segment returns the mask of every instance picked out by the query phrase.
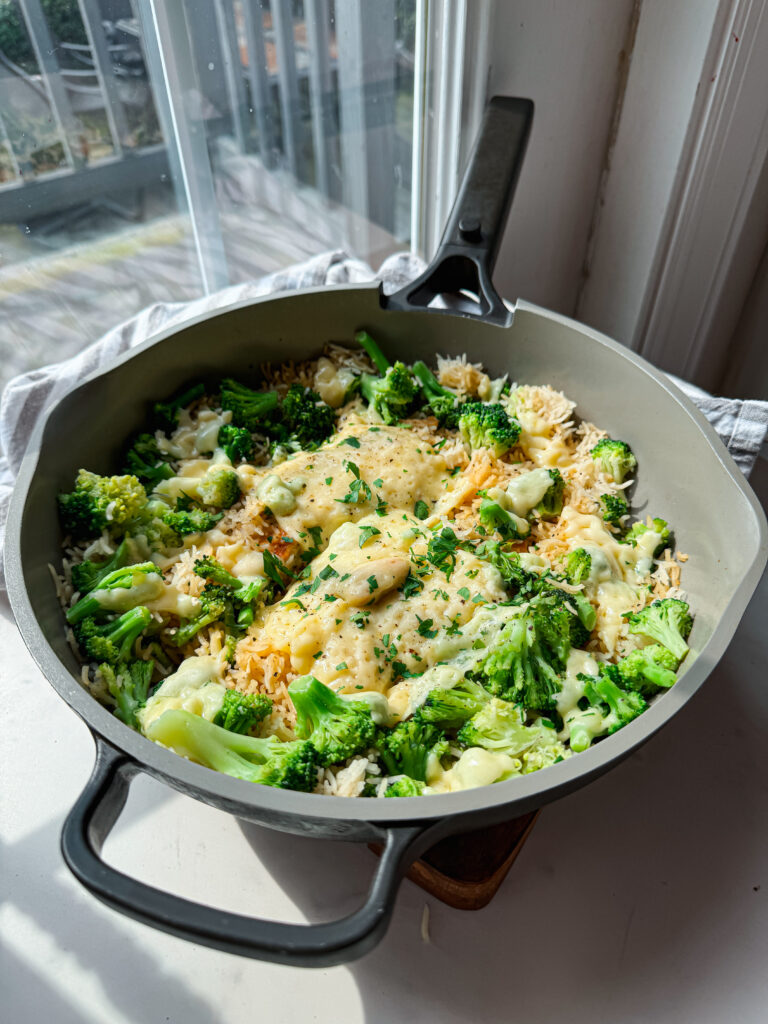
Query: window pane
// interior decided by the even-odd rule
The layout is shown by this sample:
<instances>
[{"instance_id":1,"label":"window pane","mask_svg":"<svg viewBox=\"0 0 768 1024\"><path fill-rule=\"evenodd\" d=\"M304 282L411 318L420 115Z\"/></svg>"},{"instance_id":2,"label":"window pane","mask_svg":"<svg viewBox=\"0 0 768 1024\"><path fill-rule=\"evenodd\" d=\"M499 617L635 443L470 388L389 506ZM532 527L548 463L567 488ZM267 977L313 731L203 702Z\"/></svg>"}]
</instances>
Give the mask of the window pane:
<instances>
[{"instance_id":1,"label":"window pane","mask_svg":"<svg viewBox=\"0 0 768 1024\"><path fill-rule=\"evenodd\" d=\"M140 25L128 0L0 0L0 305L0 385L16 373L70 355L152 302L192 298L200 293L201 281L186 203L174 193L166 147L148 71Z\"/></svg>"},{"instance_id":2,"label":"window pane","mask_svg":"<svg viewBox=\"0 0 768 1024\"><path fill-rule=\"evenodd\" d=\"M0 384L18 372L70 355L149 303L191 298L213 288L258 277L328 249L345 249L376 267L385 256L409 244L416 0L378 0L370 5L351 0L93 0L0 0L0 363Z\"/></svg>"},{"instance_id":3,"label":"window pane","mask_svg":"<svg viewBox=\"0 0 768 1024\"><path fill-rule=\"evenodd\" d=\"M409 241L412 139L414 0L380 0L374 5L361 5L354 0L186 0L163 11L159 33L169 94L176 99L180 150L189 167L193 202L214 196L215 216L206 208L206 231L217 234L230 283L249 279L330 248L343 248L375 265Z\"/></svg>"}]
</instances>

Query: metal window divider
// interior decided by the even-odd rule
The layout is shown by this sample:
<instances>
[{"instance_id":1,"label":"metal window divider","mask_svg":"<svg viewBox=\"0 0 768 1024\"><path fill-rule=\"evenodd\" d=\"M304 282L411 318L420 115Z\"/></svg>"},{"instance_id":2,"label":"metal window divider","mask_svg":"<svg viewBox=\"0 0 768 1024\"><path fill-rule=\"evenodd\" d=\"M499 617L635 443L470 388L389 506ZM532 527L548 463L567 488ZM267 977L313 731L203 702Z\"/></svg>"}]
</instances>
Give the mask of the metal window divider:
<instances>
[{"instance_id":1,"label":"metal window divider","mask_svg":"<svg viewBox=\"0 0 768 1024\"><path fill-rule=\"evenodd\" d=\"M200 113L192 110L192 100L199 97L199 85L196 80L192 49L183 2L165 3L161 0L135 0L142 26L147 64L151 78L165 86L157 89L158 111L167 141L171 170L177 195L183 194L186 200L204 294L209 294L230 284L230 280L206 138L205 124Z\"/></svg>"}]
</instances>

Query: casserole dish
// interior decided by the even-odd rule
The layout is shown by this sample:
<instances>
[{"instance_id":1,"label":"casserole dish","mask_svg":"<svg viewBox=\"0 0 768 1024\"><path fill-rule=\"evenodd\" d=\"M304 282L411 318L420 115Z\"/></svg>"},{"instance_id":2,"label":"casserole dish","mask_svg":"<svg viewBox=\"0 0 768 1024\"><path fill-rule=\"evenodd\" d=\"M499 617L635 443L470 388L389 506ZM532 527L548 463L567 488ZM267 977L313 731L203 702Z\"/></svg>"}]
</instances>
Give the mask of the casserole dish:
<instances>
[{"instance_id":1,"label":"casserole dish","mask_svg":"<svg viewBox=\"0 0 768 1024\"><path fill-rule=\"evenodd\" d=\"M567 318L520 301L510 310L494 292L489 276L526 143L532 112L529 101L495 98L488 108L474 156L435 261L421 278L394 296L386 297L374 286L322 288L231 305L156 335L71 391L39 423L20 471L7 527L6 562L10 600L24 640L48 680L93 732L97 752L93 774L63 827L62 848L67 863L88 890L114 908L160 929L230 952L295 965L327 966L361 956L385 933L400 878L413 860L444 836L517 817L581 786L619 762L665 724L695 692L723 654L763 570L768 550L765 518L748 485L706 419L662 374L615 342ZM640 717L585 752L540 772L478 789L411 800L348 799L272 789L221 775L181 758L127 728L80 685L80 665L67 644L61 611L47 567L61 557L56 497L83 464L102 474L116 466L123 443L145 420L150 402L194 380L234 376L253 379L261 364L318 355L325 341L349 341L360 328L370 331L393 359L432 361L435 354L469 354L495 376L507 373L514 382L551 384L577 401L579 414L629 442L642 467L632 507L661 515L676 525L678 545L690 555L683 580L695 617L688 655L678 682ZM383 843L384 850L364 906L342 921L309 926L263 921L198 905L148 886L115 870L101 859L100 850L125 801L131 777L141 770L186 794L248 820L288 832L345 840ZM480 311L428 309L434 298L467 290L476 294Z\"/></svg>"}]
</instances>

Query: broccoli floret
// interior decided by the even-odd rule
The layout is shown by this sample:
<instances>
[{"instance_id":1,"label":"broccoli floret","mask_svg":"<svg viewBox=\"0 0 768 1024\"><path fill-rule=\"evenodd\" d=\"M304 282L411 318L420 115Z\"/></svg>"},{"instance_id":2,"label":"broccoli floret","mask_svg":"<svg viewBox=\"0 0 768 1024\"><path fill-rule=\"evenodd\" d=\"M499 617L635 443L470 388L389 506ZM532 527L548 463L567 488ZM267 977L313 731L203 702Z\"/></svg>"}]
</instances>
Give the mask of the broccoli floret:
<instances>
[{"instance_id":1,"label":"broccoli floret","mask_svg":"<svg viewBox=\"0 0 768 1024\"><path fill-rule=\"evenodd\" d=\"M623 686L628 689L635 690L645 695L651 695L659 689L672 687L676 679L675 672L678 666L678 660L672 652L658 644L654 644L641 649L637 649L617 663Z\"/></svg>"},{"instance_id":2,"label":"broccoli floret","mask_svg":"<svg viewBox=\"0 0 768 1024\"><path fill-rule=\"evenodd\" d=\"M643 535L651 531L659 535L660 539L652 553L653 558L659 556L669 544L671 533L667 522L660 518L653 518L651 527L639 522L635 523L626 535L624 542L633 546L637 546L638 539Z\"/></svg>"},{"instance_id":3,"label":"broccoli floret","mask_svg":"<svg viewBox=\"0 0 768 1024\"><path fill-rule=\"evenodd\" d=\"M565 606L572 596L554 588L550 591L540 593L530 604L530 611L539 643L558 673L564 670L572 646L581 646L584 641L580 620Z\"/></svg>"},{"instance_id":4,"label":"broccoli floret","mask_svg":"<svg viewBox=\"0 0 768 1024\"><path fill-rule=\"evenodd\" d=\"M195 574L202 578L221 585L236 588L242 586L242 581L237 578L215 559L206 555L196 560L194 564L194 570Z\"/></svg>"},{"instance_id":5,"label":"broccoli floret","mask_svg":"<svg viewBox=\"0 0 768 1024\"><path fill-rule=\"evenodd\" d=\"M444 729L458 728L481 709L491 699L488 692L482 685L465 677L459 684L449 690L435 689L431 691L418 711L418 716L422 721L434 723Z\"/></svg>"},{"instance_id":6,"label":"broccoli floret","mask_svg":"<svg viewBox=\"0 0 768 1024\"><path fill-rule=\"evenodd\" d=\"M540 588L540 581L538 576L522 568L519 554L515 552L506 552L499 541L491 540L484 542L475 549L475 553L495 567L499 572L505 585L509 589L514 589L526 596L537 593Z\"/></svg>"},{"instance_id":7,"label":"broccoli floret","mask_svg":"<svg viewBox=\"0 0 768 1024\"><path fill-rule=\"evenodd\" d=\"M372 718L370 705L363 701L345 701L328 687L310 674L294 680L288 687L288 692L297 714L296 733L301 739L309 739L317 751L319 762L323 767L344 761L371 746L375 736L376 728Z\"/></svg>"},{"instance_id":8,"label":"broccoli floret","mask_svg":"<svg viewBox=\"0 0 768 1024\"><path fill-rule=\"evenodd\" d=\"M459 397L453 392L441 386L434 375L423 361L418 361L412 365L412 371L419 381L424 399L441 426L451 429L457 429L461 403Z\"/></svg>"},{"instance_id":9,"label":"broccoli floret","mask_svg":"<svg viewBox=\"0 0 768 1024\"><path fill-rule=\"evenodd\" d=\"M199 597L200 605L200 610L197 615L179 627L176 632L174 640L177 646L183 646L191 641L198 632L217 621L233 620L232 601L232 593L230 588L220 586L216 584L207 584L203 589Z\"/></svg>"},{"instance_id":10,"label":"broccoli floret","mask_svg":"<svg viewBox=\"0 0 768 1024\"><path fill-rule=\"evenodd\" d=\"M620 526L621 519L629 513L629 508L627 503L622 497L612 494L603 494L600 498L603 507L602 516L605 522Z\"/></svg>"},{"instance_id":11,"label":"broccoli floret","mask_svg":"<svg viewBox=\"0 0 768 1024\"><path fill-rule=\"evenodd\" d=\"M421 782L426 781L430 755L438 757L444 755L447 745L443 731L434 724L423 720L418 716L400 723L392 729L379 730L376 746L382 762L390 775L404 775Z\"/></svg>"},{"instance_id":12,"label":"broccoli floret","mask_svg":"<svg viewBox=\"0 0 768 1024\"><path fill-rule=\"evenodd\" d=\"M539 503L532 509L532 513L540 519L551 519L556 518L562 513L565 482L558 469L549 469L548 473L552 482Z\"/></svg>"},{"instance_id":13,"label":"broccoli floret","mask_svg":"<svg viewBox=\"0 0 768 1024\"><path fill-rule=\"evenodd\" d=\"M174 472L169 463L173 460L171 456L161 451L154 434L144 433L137 436L132 445L128 450L125 457L125 464L126 472L133 475L141 481L149 491L153 490L160 481L174 476Z\"/></svg>"},{"instance_id":14,"label":"broccoli floret","mask_svg":"<svg viewBox=\"0 0 768 1024\"><path fill-rule=\"evenodd\" d=\"M581 592L567 595L567 601L575 607L578 619L583 629L581 633L572 629L571 634L571 642L573 647L585 647L590 635L596 624L596 611L587 597Z\"/></svg>"},{"instance_id":15,"label":"broccoli floret","mask_svg":"<svg viewBox=\"0 0 768 1024\"><path fill-rule=\"evenodd\" d=\"M117 706L114 715L131 728L138 730L140 726L135 712L146 703L154 669L154 662L150 660L134 660L129 662L123 661L114 666L106 663L100 665L99 670Z\"/></svg>"},{"instance_id":16,"label":"broccoli floret","mask_svg":"<svg viewBox=\"0 0 768 1024\"><path fill-rule=\"evenodd\" d=\"M231 462L235 464L241 461L247 461L252 458L254 450L254 444L252 436L248 429L231 424L225 424L220 427L217 438L217 443L224 451Z\"/></svg>"},{"instance_id":17,"label":"broccoli floret","mask_svg":"<svg viewBox=\"0 0 768 1024\"><path fill-rule=\"evenodd\" d=\"M384 794L385 798L399 798L421 796L425 787L425 783L405 776L403 776L391 782L387 787Z\"/></svg>"},{"instance_id":18,"label":"broccoli floret","mask_svg":"<svg viewBox=\"0 0 768 1024\"><path fill-rule=\"evenodd\" d=\"M206 473L198 485L197 490L200 500L203 504L223 509L228 509L240 498L241 494L239 479L237 474L232 468L221 465L214 465Z\"/></svg>"},{"instance_id":19,"label":"broccoli floret","mask_svg":"<svg viewBox=\"0 0 768 1024\"><path fill-rule=\"evenodd\" d=\"M590 554L583 548L577 548L569 554L566 563L566 574L568 581L573 585L578 585L587 581L590 577L592 560Z\"/></svg>"},{"instance_id":20,"label":"broccoli floret","mask_svg":"<svg viewBox=\"0 0 768 1024\"><path fill-rule=\"evenodd\" d=\"M125 612L109 622L100 623L90 616L80 619L73 627L74 636L85 656L92 660L115 664L128 659L132 652L134 644L139 635L148 627L152 620L151 612L147 608L139 606Z\"/></svg>"},{"instance_id":21,"label":"broccoli floret","mask_svg":"<svg viewBox=\"0 0 768 1024\"><path fill-rule=\"evenodd\" d=\"M523 539L530 534L530 525L526 520L507 510L497 501L484 497L481 502L479 516L480 521L486 529L498 531L503 538L511 540Z\"/></svg>"},{"instance_id":22,"label":"broccoli floret","mask_svg":"<svg viewBox=\"0 0 768 1024\"><path fill-rule=\"evenodd\" d=\"M405 414L417 395L418 389L407 367L399 361L392 365L371 336L364 331L357 331L354 338L368 354L381 376L375 376L365 373L360 376L360 391L367 404L372 407L387 424L397 423Z\"/></svg>"},{"instance_id":23,"label":"broccoli floret","mask_svg":"<svg viewBox=\"0 0 768 1024\"><path fill-rule=\"evenodd\" d=\"M489 448L496 457L500 457L512 448L519 438L521 428L519 422L514 418L509 416L502 404L494 403L470 402L462 406L458 424L461 434L473 450L479 448Z\"/></svg>"},{"instance_id":24,"label":"broccoli floret","mask_svg":"<svg viewBox=\"0 0 768 1024\"><path fill-rule=\"evenodd\" d=\"M124 539L114 553L111 558L103 562L96 562L87 560L74 564L71 569L71 581L75 590L82 596L95 589L101 581L114 570L125 567L131 563L133 556L133 546L129 539Z\"/></svg>"},{"instance_id":25,"label":"broccoli floret","mask_svg":"<svg viewBox=\"0 0 768 1024\"><path fill-rule=\"evenodd\" d=\"M243 693L235 689L227 689L224 695L222 706L213 719L213 723L233 732L244 734L248 733L271 714L273 705L271 700L264 694Z\"/></svg>"},{"instance_id":26,"label":"broccoli floret","mask_svg":"<svg viewBox=\"0 0 768 1024\"><path fill-rule=\"evenodd\" d=\"M629 625L629 633L645 635L660 644L672 652L680 662L688 652L687 638L691 630L692 622L688 604L680 599L665 598L657 601L637 612L626 615Z\"/></svg>"},{"instance_id":27,"label":"broccoli floret","mask_svg":"<svg viewBox=\"0 0 768 1024\"><path fill-rule=\"evenodd\" d=\"M162 521L167 527L180 537L198 533L202 533L210 531L222 517L223 513L214 513L198 507L180 508L169 510L163 514Z\"/></svg>"},{"instance_id":28,"label":"broccoli floret","mask_svg":"<svg viewBox=\"0 0 768 1024\"><path fill-rule=\"evenodd\" d=\"M317 756L312 744L304 741L282 742L275 737L257 738L230 731L189 712L181 710L168 710L149 724L145 733L148 738L173 750L180 755L212 769L246 781L310 793L317 783Z\"/></svg>"},{"instance_id":29,"label":"broccoli floret","mask_svg":"<svg viewBox=\"0 0 768 1024\"><path fill-rule=\"evenodd\" d=\"M290 387L282 403L281 412L284 427L288 432L290 441L295 441L302 450L312 450L320 446L335 430L335 411L323 401L318 393L295 382Z\"/></svg>"},{"instance_id":30,"label":"broccoli floret","mask_svg":"<svg viewBox=\"0 0 768 1024\"><path fill-rule=\"evenodd\" d=\"M105 528L120 528L140 513L147 501L146 490L135 476L101 476L81 469L78 474L73 492L59 495L59 511L63 527L73 538L84 539L98 535Z\"/></svg>"},{"instance_id":31,"label":"broccoli floret","mask_svg":"<svg viewBox=\"0 0 768 1024\"><path fill-rule=\"evenodd\" d=\"M611 711L607 731L610 735L630 722L646 709L647 705L642 695L635 691L625 691L621 686L621 675L615 665L604 665L598 678L588 677L584 689L584 696L593 705L606 704Z\"/></svg>"},{"instance_id":32,"label":"broccoli floret","mask_svg":"<svg viewBox=\"0 0 768 1024\"><path fill-rule=\"evenodd\" d=\"M257 392L231 379L226 379L221 382L221 407L232 412L235 426L245 428L249 431L268 435L277 418L274 414L278 412L279 399L276 391Z\"/></svg>"},{"instance_id":33,"label":"broccoli floret","mask_svg":"<svg viewBox=\"0 0 768 1024\"><path fill-rule=\"evenodd\" d=\"M509 621L500 632L493 651L479 666L479 679L492 695L521 704L528 710L548 711L554 709L554 698L561 688L560 674L565 667L553 651L547 647L539 632L543 616L534 617L534 613L530 605L522 614ZM569 643L567 637L561 637L559 647Z\"/></svg>"},{"instance_id":34,"label":"broccoli floret","mask_svg":"<svg viewBox=\"0 0 768 1024\"><path fill-rule=\"evenodd\" d=\"M467 747L480 747L516 758L534 746L557 745L556 735L553 728L547 726L540 720L531 726L525 726L525 718L519 706L493 697L475 716L462 727L457 736L458 742Z\"/></svg>"},{"instance_id":35,"label":"broccoli floret","mask_svg":"<svg viewBox=\"0 0 768 1024\"><path fill-rule=\"evenodd\" d=\"M205 395L205 388L202 383L198 383L166 402L159 402L154 405L154 413L161 423L164 429L172 429L177 426L179 411Z\"/></svg>"},{"instance_id":36,"label":"broccoli floret","mask_svg":"<svg viewBox=\"0 0 768 1024\"><path fill-rule=\"evenodd\" d=\"M599 463L603 472L618 483L622 483L627 475L635 470L637 463L636 459L627 443L622 441L606 438L602 438L591 450L592 458Z\"/></svg>"},{"instance_id":37,"label":"broccoli floret","mask_svg":"<svg viewBox=\"0 0 768 1024\"><path fill-rule=\"evenodd\" d=\"M386 424L395 424L404 417L416 394L416 388L405 364L397 362L380 378L367 374L361 376L360 388L362 396L368 405L374 409Z\"/></svg>"},{"instance_id":38,"label":"broccoli floret","mask_svg":"<svg viewBox=\"0 0 768 1024\"><path fill-rule=\"evenodd\" d=\"M97 588L81 598L66 613L67 621L73 626L87 617L97 616L105 612L118 611L127 611L160 596L163 590L163 579L153 562L146 562L128 566L114 570L101 579Z\"/></svg>"},{"instance_id":39,"label":"broccoli floret","mask_svg":"<svg viewBox=\"0 0 768 1024\"><path fill-rule=\"evenodd\" d=\"M228 572L223 566L210 556L204 556L195 562L194 571L197 575L231 591L229 597L234 607L236 626L241 630L251 625L255 616L255 608L259 600L268 597L272 591L266 580L260 578L246 583Z\"/></svg>"}]
</instances>

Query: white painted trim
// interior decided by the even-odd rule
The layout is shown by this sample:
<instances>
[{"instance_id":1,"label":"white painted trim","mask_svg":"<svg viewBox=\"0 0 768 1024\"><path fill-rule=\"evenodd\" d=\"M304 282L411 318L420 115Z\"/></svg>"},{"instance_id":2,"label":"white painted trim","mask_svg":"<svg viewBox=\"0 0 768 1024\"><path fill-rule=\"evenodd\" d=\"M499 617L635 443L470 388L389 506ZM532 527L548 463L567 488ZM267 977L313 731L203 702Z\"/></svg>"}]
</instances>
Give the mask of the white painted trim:
<instances>
[{"instance_id":1,"label":"white painted trim","mask_svg":"<svg viewBox=\"0 0 768 1024\"><path fill-rule=\"evenodd\" d=\"M650 360L706 387L717 387L727 345L735 327L765 241L765 229L768 200L763 173L768 155L768 0L725 0L720 4L675 183L631 345Z\"/></svg>"},{"instance_id":2,"label":"white painted trim","mask_svg":"<svg viewBox=\"0 0 768 1024\"><path fill-rule=\"evenodd\" d=\"M418 0L417 10L413 160L413 173L411 249L416 254L429 259L437 247L456 195L460 174L477 131L485 104L488 73L488 43L491 21L489 0Z\"/></svg>"}]
</instances>

